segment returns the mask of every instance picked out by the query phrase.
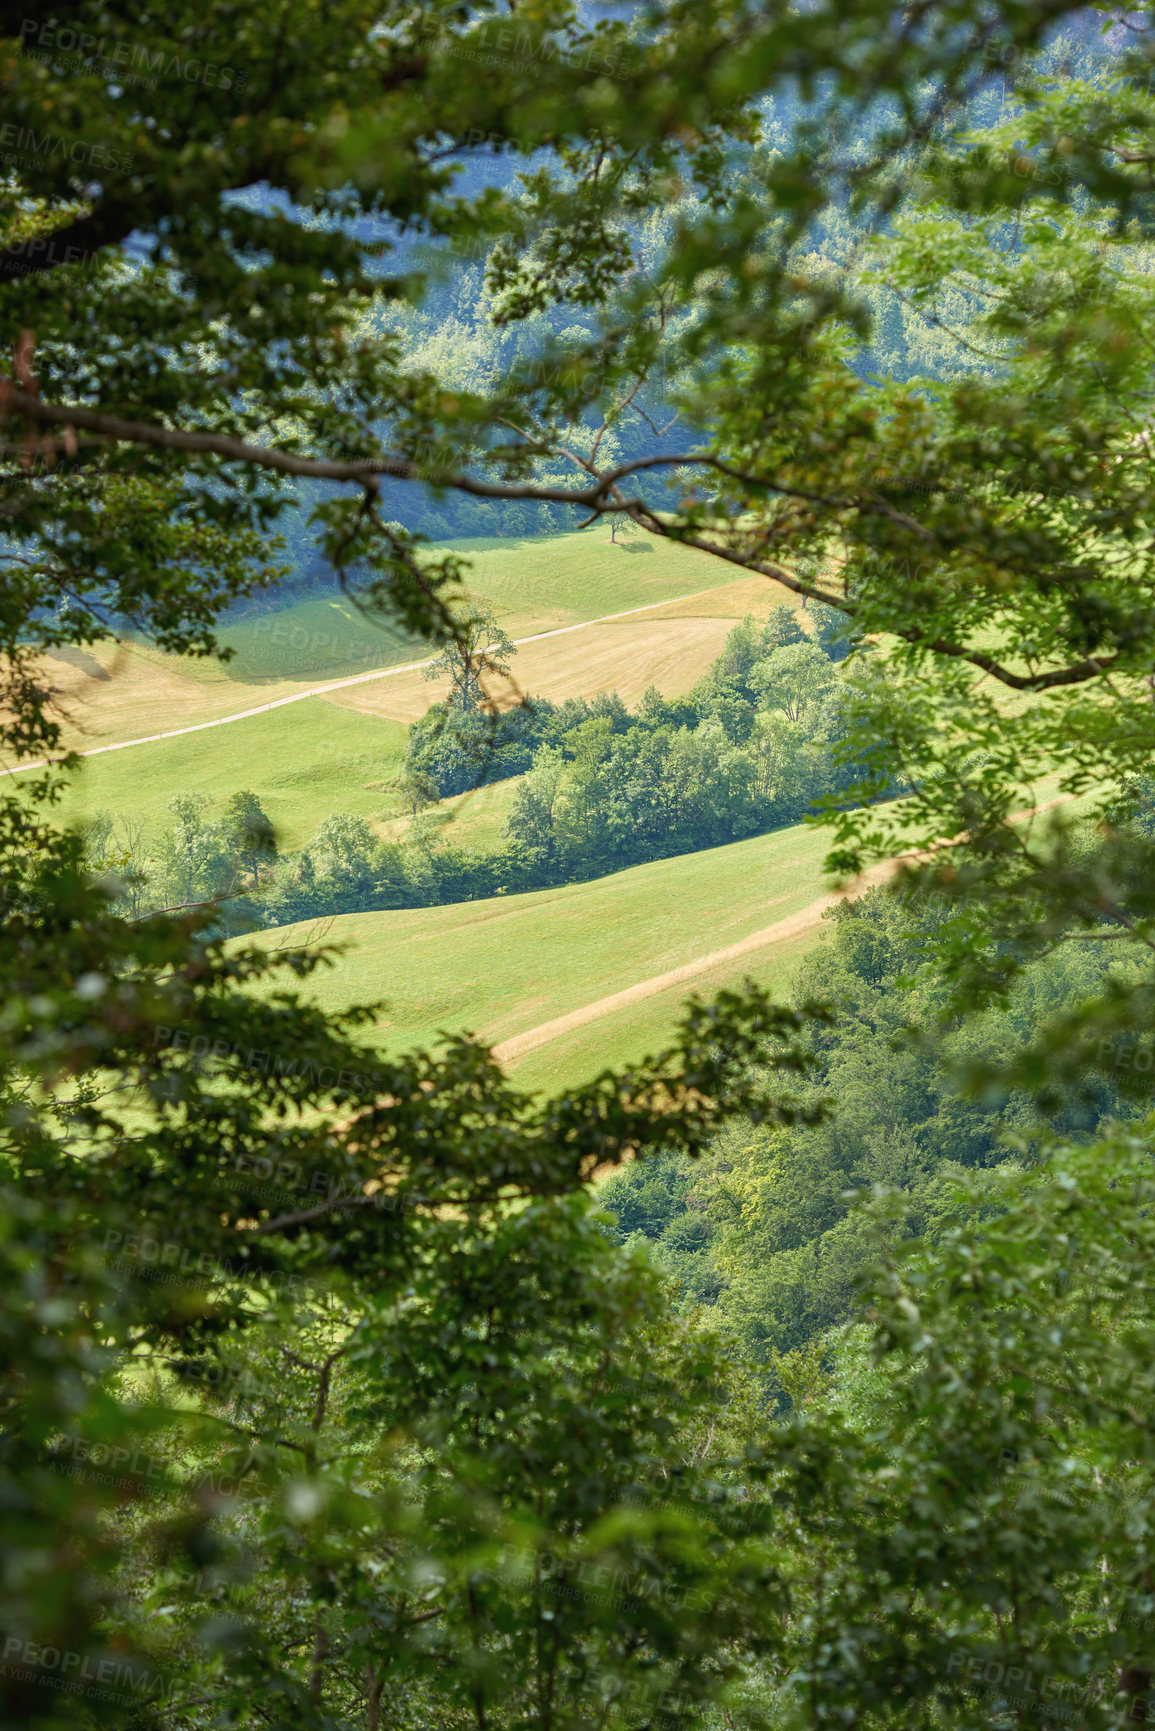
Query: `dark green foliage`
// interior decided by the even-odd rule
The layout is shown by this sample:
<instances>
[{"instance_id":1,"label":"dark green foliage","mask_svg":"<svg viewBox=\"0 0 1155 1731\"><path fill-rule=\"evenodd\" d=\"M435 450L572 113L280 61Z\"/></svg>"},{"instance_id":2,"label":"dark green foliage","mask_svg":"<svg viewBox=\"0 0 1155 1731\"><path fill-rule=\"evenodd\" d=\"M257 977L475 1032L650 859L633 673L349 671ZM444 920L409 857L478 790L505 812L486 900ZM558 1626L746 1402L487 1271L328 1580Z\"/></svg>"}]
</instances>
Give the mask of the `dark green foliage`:
<instances>
[{"instance_id":1,"label":"dark green foliage","mask_svg":"<svg viewBox=\"0 0 1155 1731\"><path fill-rule=\"evenodd\" d=\"M117 1724L173 1686L178 1701L207 1690L224 1710L254 1689L315 1714L293 1629L337 1616L325 1700L350 1712L365 1658L390 1666L425 1714L478 1681L469 1654L482 1646L495 1709L522 1690L502 1656L510 1619L533 1629L541 1601L501 1559L541 1550L600 1560L641 1580L702 1582L726 1628L734 1616L679 1529L662 1538L652 1513L613 1533L612 1509L675 1433L665 1414L699 1376L703 1404L720 1397L715 1348L694 1337L672 1356L652 1275L616 1256L579 1192L593 1168L642 1143L700 1149L729 1112L760 1118L793 1108L757 1080L768 1040L797 1068L802 1017L736 995L690 1011L672 1049L628 1076L607 1076L555 1102L537 1103L508 1086L482 1047L456 1040L442 1053L385 1062L360 1038L372 1009L328 1019L292 986L328 960L325 951L266 953L220 943L209 912L122 922L84 871L79 839L29 831L26 806L0 808L9 1000L0 1043L6 1081L2 1331L10 1388L1 1460L7 1509L4 1625L20 1663L5 1675L6 1712L45 1726L103 1714L100 1698L57 1695L36 1650L69 1650L93 1677L109 1650L146 1681L135 1694L113 1689L107 1716ZM549 1663L568 1677L586 1641L634 1688L618 1622L580 1598ZM725 1670L697 1653L687 1616L643 1593L638 1614L672 1659L660 1689ZM609 1353L621 1347L653 1381L648 1416L617 1386L599 1387ZM434 1648L405 1633L416 1582L425 1608L436 1580ZM355 838L334 826L325 835L330 871L355 869ZM467 1584L477 1568L490 1572L481 1624ZM570 1386L550 1418L545 1395L560 1378ZM63 1581L53 1547L64 1544L72 1561ZM324 1429L330 1390L339 1428Z\"/></svg>"},{"instance_id":2,"label":"dark green foliage","mask_svg":"<svg viewBox=\"0 0 1155 1731\"><path fill-rule=\"evenodd\" d=\"M990 1187L961 1181L948 1197L950 1220L934 1245L892 1246L887 1199L875 1204L882 1254L868 1278L871 1325L835 1345L833 1384L814 1406L768 1439L763 1470L787 1514L775 1537L793 1546L800 1569L777 1577L797 1634L783 1695L818 1723L895 1724L1011 1725L1037 1713L1104 1728L1147 1720L1151 1710L1150 1622L1152 1453L1150 1365L1143 1346L1152 1323L1149 1256L1155 1171L1147 1142L1120 1136L1086 1148L1056 1147L1040 1168L1001 1174L992 1215Z\"/></svg>"},{"instance_id":3,"label":"dark green foliage","mask_svg":"<svg viewBox=\"0 0 1155 1731\"><path fill-rule=\"evenodd\" d=\"M842 733L839 690L827 660L799 631L789 608L781 608L762 629L747 620L730 632L719 660L685 700L668 705L654 690L645 694L635 719L619 702L612 714L596 713L564 732L564 710L552 718L533 769L518 788L507 832L539 882L583 876L725 842L800 819L820 796L854 784L854 765L835 770L830 751Z\"/></svg>"},{"instance_id":4,"label":"dark green foliage","mask_svg":"<svg viewBox=\"0 0 1155 1731\"><path fill-rule=\"evenodd\" d=\"M252 874L255 885L259 886L261 866L271 867L275 862L277 851L276 836L271 822L256 796L251 790L234 794L226 804L223 819L225 836L241 865Z\"/></svg>"},{"instance_id":5,"label":"dark green foliage","mask_svg":"<svg viewBox=\"0 0 1155 1731\"><path fill-rule=\"evenodd\" d=\"M815 639L828 657L835 662L845 660L856 646L862 646L862 630L856 630L852 622L833 608L815 602L810 610L816 626Z\"/></svg>"},{"instance_id":6,"label":"dark green foliage","mask_svg":"<svg viewBox=\"0 0 1155 1731\"><path fill-rule=\"evenodd\" d=\"M1127 1107L1117 1081L1107 1070L1041 1115L1025 1090L978 1102L960 1090L959 1074L991 1059L1009 1067L1038 1034L1100 986L1112 953L1066 951L1025 971L1007 1008L966 1022L939 1022L950 992L928 951L950 915L945 905L906 909L893 897L874 891L841 909L825 944L801 967L795 990L836 1006L836 1020L813 1035L812 1099L833 1098L838 1108L828 1121L808 1129L767 1132L738 1126L727 1132L699 1165L635 1163L609 1179L602 1193L620 1242L639 1232L653 1242L659 1262L684 1284L688 1302L710 1302L755 1358L766 1363L773 1352L797 1349L856 1311L855 1279L872 1254L870 1234L849 1203L853 1191L890 1186L901 1203L893 1218L908 1235L934 1230L954 1176L967 1168L980 1174L1008 1159L1006 1134L1037 1130L1086 1135Z\"/></svg>"},{"instance_id":7,"label":"dark green foliage","mask_svg":"<svg viewBox=\"0 0 1155 1731\"><path fill-rule=\"evenodd\" d=\"M555 707L543 699L532 699L505 711L490 712L478 706L470 707L436 705L410 728L405 761L406 771L427 776L443 799L524 772L531 767L536 747L548 733Z\"/></svg>"},{"instance_id":8,"label":"dark green foliage","mask_svg":"<svg viewBox=\"0 0 1155 1731\"><path fill-rule=\"evenodd\" d=\"M13 759L42 759L60 740L38 651L139 631L156 646L207 655L223 609L276 581L307 540L359 602L458 657L462 708L479 701L460 556L422 554L413 535L472 520L477 534L542 528L541 509L619 515L834 608L880 648L816 749L807 679L834 677L804 643L777 642L705 691L695 723L649 703L637 729L582 714L534 759L565 786L536 809L544 849L601 863L718 818L762 734L776 799L810 802L812 773L850 770L834 846L840 867L918 846L907 882L938 894L915 944L876 909L823 975L856 1017L799 1047L808 1022L752 994L690 1009L666 1054L551 1101L523 1095L470 1040L386 1063L368 1042L373 1007L328 1019L292 991L324 957L225 945L213 900L236 889L237 839L181 795L161 860L175 914L119 918L108 871L52 823L52 771L0 806L0 1148L7 1191L1 1239L3 1722L45 1731L85 1724L524 1731L735 1725L999 1727L1065 1691L1094 1726L1145 1717L1150 1671L1152 1161L1145 1141L1120 1135L1003 1169L990 1113L1087 1137L1121 1096L1096 1045L1150 1036L1155 874L1142 824L1024 826L1049 777L1104 818L1152 761L1151 141L1155 117L1138 19L1113 27L1102 66L1064 5L751 7L692 0L587 26L571 10L173 3L160 12L102 1L6 26L0 295L13 358L3 380L3 741ZM716 1338L667 1314L651 1268L609 1241L581 1192L594 1171L648 1147L663 1164L645 1215L687 1262L706 1218L720 1309L759 1352L845 1316L871 1241L839 1186L876 1182L882 1264L861 1295L881 1360L843 1339L783 1372L807 1409L784 1426L757 1414ZM370 836L336 817L277 892L395 893ZM438 275L471 318L420 325L417 304ZM683 1210L666 1161L714 1148ZM936 1044L982 1092L968 1108L930 1062ZM463 353L465 327L502 333L483 353ZM911 1005L927 1039L895 1044ZM844 1099L830 1127L816 1107L826 1087ZM873 341L890 379L865 376Z\"/></svg>"}]
</instances>

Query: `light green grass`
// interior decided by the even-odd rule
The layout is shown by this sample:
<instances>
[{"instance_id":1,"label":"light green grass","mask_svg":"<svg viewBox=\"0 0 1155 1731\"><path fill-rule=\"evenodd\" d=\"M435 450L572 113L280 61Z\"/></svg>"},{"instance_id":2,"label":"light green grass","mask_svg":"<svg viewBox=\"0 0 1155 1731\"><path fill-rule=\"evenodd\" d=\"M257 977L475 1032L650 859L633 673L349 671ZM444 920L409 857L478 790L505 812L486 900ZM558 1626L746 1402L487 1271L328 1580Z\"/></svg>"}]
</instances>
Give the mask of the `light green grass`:
<instances>
[{"instance_id":1,"label":"light green grass","mask_svg":"<svg viewBox=\"0 0 1155 1731\"><path fill-rule=\"evenodd\" d=\"M608 530L598 528L552 537L452 541L430 551L452 551L469 563L468 592L492 606L505 629L516 636L661 602L734 582L734 568L694 549L640 537L619 545L609 545ZM218 635L234 654L223 670L225 678L245 684L273 679L338 677L424 657L430 653L424 641L365 616L342 595L336 592L226 623ZM219 663L181 660L181 671L189 677L216 682L222 673Z\"/></svg>"},{"instance_id":2,"label":"light green grass","mask_svg":"<svg viewBox=\"0 0 1155 1731\"><path fill-rule=\"evenodd\" d=\"M442 800L431 813L439 822L438 838L447 845L474 853L489 853L497 851L503 845L505 825L524 776L513 776ZM403 841L409 832L411 819L404 814L393 819L384 827L389 840Z\"/></svg>"},{"instance_id":3,"label":"light green grass","mask_svg":"<svg viewBox=\"0 0 1155 1731\"><path fill-rule=\"evenodd\" d=\"M687 999L696 993L707 1000L722 987L736 988L750 978L770 992L775 1001L789 1002L794 973L803 955L826 936L825 924L821 929L761 947L740 960L720 966L639 1003L618 1009L598 1021L557 1037L507 1067L519 1087L550 1096L591 1078L602 1067L623 1068L668 1046ZM825 886L818 881L807 902L822 894ZM702 953L719 946L706 941ZM773 915L758 923L772 924Z\"/></svg>"},{"instance_id":4,"label":"light green grass","mask_svg":"<svg viewBox=\"0 0 1155 1731\"><path fill-rule=\"evenodd\" d=\"M337 965L316 975L308 987L329 1010L381 998L388 1002L376 1037L391 1052L433 1043L441 1032L470 1030L494 1044L748 936L808 905L825 891L821 863L830 842L825 834L800 826L743 842L641 866L590 883L438 908L346 916L277 930L261 939L275 948L313 940L348 946ZM605 1064L639 1056L665 1038L692 983L586 1027L514 1065L515 1074L533 1085L559 1086L586 1078ZM729 981L783 975L770 946L719 971Z\"/></svg>"},{"instance_id":5,"label":"light green grass","mask_svg":"<svg viewBox=\"0 0 1155 1731\"><path fill-rule=\"evenodd\" d=\"M233 651L232 659L224 665L226 677L241 682L280 679L341 677L429 656L424 640L363 614L340 593L312 597L277 609L228 622L219 634L222 642Z\"/></svg>"},{"instance_id":6,"label":"light green grass","mask_svg":"<svg viewBox=\"0 0 1155 1731\"><path fill-rule=\"evenodd\" d=\"M166 804L177 792L202 791L217 799L249 787L261 797L285 848L302 846L325 816L337 810L380 820L396 810L396 800L366 784L389 780L404 753L405 726L308 699L265 714L182 737L88 757L63 810L69 818L82 819L100 809L145 820L153 834L167 822ZM693 550L654 541L643 553L609 546L606 531L591 531L555 537L454 542L452 549L469 557L478 572L472 589L492 604L514 636L594 618L733 582L732 569ZM236 651L231 663L180 659L181 674L215 684L223 678L249 687L238 706L259 701L264 681L337 678L429 656L429 645L366 620L343 596L313 597L272 613L235 621L221 636ZM445 835L457 845L497 846L513 791L509 786L447 803L454 818ZM168 704L155 717L156 731L180 726L187 720ZM173 659L138 646L138 651L161 666L174 664Z\"/></svg>"},{"instance_id":7,"label":"light green grass","mask_svg":"<svg viewBox=\"0 0 1155 1731\"><path fill-rule=\"evenodd\" d=\"M390 1052L434 1044L441 1033L469 1030L495 1045L640 982L730 945L809 906L831 888L821 868L832 839L827 829L800 825L731 845L644 865L590 883L446 907L348 916L276 930L258 939L276 948L315 942L346 946L335 966L315 976L309 988L328 1010L377 999L387 1002L375 1037ZM606 1065L623 1065L667 1044L685 998L751 977L784 999L798 959L823 936L821 926L767 945L557 1038L509 1066L520 1085L552 1092L588 1079ZM1040 803L1055 795L1057 777L1046 777L1035 790ZM1065 805L1068 817L1090 807L1093 793Z\"/></svg>"},{"instance_id":8,"label":"light green grass","mask_svg":"<svg viewBox=\"0 0 1155 1731\"><path fill-rule=\"evenodd\" d=\"M101 809L145 821L151 834L171 823L166 804L175 793L204 792L219 801L244 788L256 792L274 825L282 848L298 848L311 836L320 820L333 812L347 812L373 819L396 807L387 793L371 787L395 774L404 750L407 730L402 724L343 710L317 699L306 699L249 719L167 740L85 759L62 810L69 819L81 819Z\"/></svg>"},{"instance_id":9,"label":"light green grass","mask_svg":"<svg viewBox=\"0 0 1155 1731\"><path fill-rule=\"evenodd\" d=\"M558 625L594 619L609 613L661 603L696 591L723 587L735 581L734 567L694 549L644 536L613 546L603 525L587 531L554 537L515 541L457 542L450 546L470 559L470 592L489 600L511 636L520 634L519 620L530 630L534 620L555 620Z\"/></svg>"}]
</instances>

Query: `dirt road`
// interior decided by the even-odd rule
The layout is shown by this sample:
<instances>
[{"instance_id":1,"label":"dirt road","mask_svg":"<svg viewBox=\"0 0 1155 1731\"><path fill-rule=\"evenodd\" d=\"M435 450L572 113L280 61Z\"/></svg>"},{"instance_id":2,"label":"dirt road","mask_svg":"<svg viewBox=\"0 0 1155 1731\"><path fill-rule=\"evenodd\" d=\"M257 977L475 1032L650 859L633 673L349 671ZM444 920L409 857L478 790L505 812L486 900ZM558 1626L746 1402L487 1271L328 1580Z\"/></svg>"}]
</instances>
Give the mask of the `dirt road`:
<instances>
[{"instance_id":1,"label":"dirt road","mask_svg":"<svg viewBox=\"0 0 1155 1731\"><path fill-rule=\"evenodd\" d=\"M927 860L933 852L911 852L877 863L841 890L822 896L804 908L730 946L706 954L690 962L613 993L502 1042L492 1049L498 1062L514 1062L563 1035L693 979L773 943L805 935L819 926L826 910L844 900L851 900L895 876L902 866ZM1061 795L1011 815L1009 822L1020 823L1068 802L1071 796ZM961 836L937 845L945 849L962 840Z\"/></svg>"},{"instance_id":2,"label":"dirt road","mask_svg":"<svg viewBox=\"0 0 1155 1731\"><path fill-rule=\"evenodd\" d=\"M567 1033L705 974L718 966L734 961L772 943L805 935L819 926L824 912L844 899L851 899L895 875L902 861L889 859L869 869L843 891L824 895L795 913L753 933L733 945L710 952L694 960L609 995L494 1046L493 1055L499 1062L512 1062Z\"/></svg>"},{"instance_id":3,"label":"dirt road","mask_svg":"<svg viewBox=\"0 0 1155 1731\"><path fill-rule=\"evenodd\" d=\"M427 666L431 657L308 687L298 692L215 719L89 749L78 753L81 758L157 742L239 722L285 706L336 691L417 671ZM518 647L598 627L606 623L673 606L711 594L715 591L708 589L553 629L514 640ZM14 774L45 767L45 760L15 766L3 773Z\"/></svg>"}]
</instances>

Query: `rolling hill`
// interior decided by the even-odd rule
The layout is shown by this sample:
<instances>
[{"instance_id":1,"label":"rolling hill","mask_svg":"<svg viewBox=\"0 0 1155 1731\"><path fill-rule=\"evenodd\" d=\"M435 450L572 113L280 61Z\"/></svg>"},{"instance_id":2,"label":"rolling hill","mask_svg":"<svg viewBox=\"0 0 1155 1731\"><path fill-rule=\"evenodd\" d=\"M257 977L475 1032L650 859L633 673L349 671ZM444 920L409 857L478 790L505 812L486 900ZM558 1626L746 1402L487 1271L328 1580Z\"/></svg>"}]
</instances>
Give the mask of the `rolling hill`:
<instances>
[{"instance_id":1,"label":"rolling hill","mask_svg":"<svg viewBox=\"0 0 1155 1731\"><path fill-rule=\"evenodd\" d=\"M519 1040L556 1018L685 966L811 907L827 890L821 867L829 838L804 825L730 845L640 866L592 882L515 896L415 910L350 915L278 929L255 939L276 948L305 943L341 944L346 951L334 966L314 977L309 989L328 1008L385 999L377 1034L384 1048L396 1051L434 1042L443 1031L470 1030L494 1044ZM684 998L695 989L706 992L749 975L783 993L796 959L821 931L820 909L780 938L606 1013L507 1060L519 1084L551 1090L586 1079L605 1064L630 1061L663 1042Z\"/></svg>"},{"instance_id":2,"label":"rolling hill","mask_svg":"<svg viewBox=\"0 0 1155 1731\"><path fill-rule=\"evenodd\" d=\"M832 902L888 880L895 866L886 860L837 893L821 868L831 840L828 830L803 823L725 846L637 866L590 882L518 895L421 909L347 915L280 928L249 939L272 948L339 944L344 953L309 982L308 990L329 1010L383 1000L375 1038L389 1052L431 1045L444 1033L470 1031L494 1046L499 1061L528 1089L554 1092L587 1080L605 1066L630 1063L666 1044L681 1006L693 991L706 995L750 977L784 998L799 957L822 936L823 917ZM1030 835L1056 804L1071 816L1095 799L1093 790L1073 799L1057 794L1056 776L1036 784L1037 806L1016 818Z\"/></svg>"},{"instance_id":3,"label":"rolling hill","mask_svg":"<svg viewBox=\"0 0 1155 1731\"><path fill-rule=\"evenodd\" d=\"M399 767L407 734L402 724L336 709L315 697L305 701L230 725L93 757L84 761L62 810L78 820L100 809L144 821L150 833L163 825L167 801L176 793L202 792L219 802L240 789L257 790L284 850L303 846L324 816L337 810L375 819L389 803L384 789Z\"/></svg>"},{"instance_id":4,"label":"rolling hill","mask_svg":"<svg viewBox=\"0 0 1155 1731\"><path fill-rule=\"evenodd\" d=\"M225 622L218 635L231 653L230 661L167 655L138 638L62 650L40 658L37 673L54 696L64 723L64 746L81 751L227 716L279 698L305 693L312 685L427 658L426 644L367 618L346 597L332 591L284 606L270 595L267 609ZM510 636L523 637L639 607L652 607L709 589L735 588L730 567L695 550L658 542L611 547L604 532L592 531L517 541L447 543L448 548L468 558L475 578L468 592L492 606ZM784 594L775 584L758 579L744 581L751 596Z\"/></svg>"},{"instance_id":5,"label":"rolling hill","mask_svg":"<svg viewBox=\"0 0 1155 1731\"><path fill-rule=\"evenodd\" d=\"M302 846L325 816L340 810L385 823L399 807L388 786L404 753L405 727L441 695L440 683L425 681L420 671L372 674L329 667L323 679L255 674L253 660L221 665L159 656L155 651L125 648L107 656L115 676L97 678L90 668L69 667L90 694L74 698L88 731L71 739L86 756L63 809L79 820L101 809L158 824L172 795L196 790L222 799L245 786L259 794L286 848ZM750 612L765 614L786 592L758 577L723 582L696 594L664 599L660 593L689 580L679 562L662 571L655 562L628 556L599 580L586 583L582 605L627 600L626 617L547 624L547 634L521 646L513 668L520 689L556 700L616 689L632 703L651 682L673 697L689 689L718 653L732 622ZM285 653L317 636L331 606L330 637L347 627L348 604L314 599L234 626L234 643L265 655L283 638ZM573 536L503 549L507 565L521 556L525 589L544 582L535 569L554 547L576 583L585 559L598 568L624 549L590 546L587 537ZM482 802L500 816L482 826L496 834L508 805L509 791L493 788L465 798ZM221 707L230 691L234 707L278 706L230 722ZM358 680L352 686L312 693L335 676ZM141 744L140 737L190 727L199 730ZM710 575L729 576L725 568L697 554ZM396 645L397 655L412 663L413 645ZM516 592L517 570L505 577L508 591ZM229 684L237 664L250 671Z\"/></svg>"}]
</instances>

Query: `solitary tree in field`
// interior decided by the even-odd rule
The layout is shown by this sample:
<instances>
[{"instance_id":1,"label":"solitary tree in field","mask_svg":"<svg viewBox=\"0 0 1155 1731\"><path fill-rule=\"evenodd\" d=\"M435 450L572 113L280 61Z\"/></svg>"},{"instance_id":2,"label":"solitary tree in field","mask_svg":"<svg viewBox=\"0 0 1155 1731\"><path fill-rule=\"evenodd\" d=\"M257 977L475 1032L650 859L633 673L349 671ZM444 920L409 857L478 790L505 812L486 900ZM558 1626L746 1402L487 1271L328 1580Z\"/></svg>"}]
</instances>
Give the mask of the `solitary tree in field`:
<instances>
[{"instance_id":1,"label":"solitary tree in field","mask_svg":"<svg viewBox=\"0 0 1155 1731\"><path fill-rule=\"evenodd\" d=\"M488 702L489 696L484 682L487 676L508 677L510 658L516 654L516 647L500 625L492 609L480 604L473 604L455 622L454 634L434 660L425 668L423 678L430 681L448 676L451 682L447 704L465 713L475 711Z\"/></svg>"}]
</instances>

